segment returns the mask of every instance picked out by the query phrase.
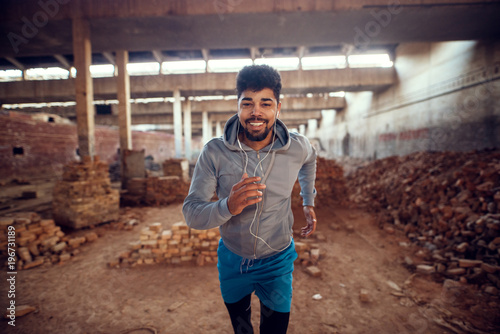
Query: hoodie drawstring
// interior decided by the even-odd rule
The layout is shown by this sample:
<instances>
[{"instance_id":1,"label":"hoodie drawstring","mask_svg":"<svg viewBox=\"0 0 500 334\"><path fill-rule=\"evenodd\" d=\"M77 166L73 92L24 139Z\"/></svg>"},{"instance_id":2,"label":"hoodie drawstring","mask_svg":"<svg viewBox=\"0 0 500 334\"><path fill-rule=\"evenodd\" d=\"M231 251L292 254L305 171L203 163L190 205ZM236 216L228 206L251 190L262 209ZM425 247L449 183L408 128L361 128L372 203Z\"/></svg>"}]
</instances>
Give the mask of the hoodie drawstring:
<instances>
[{"instance_id":1,"label":"hoodie drawstring","mask_svg":"<svg viewBox=\"0 0 500 334\"><path fill-rule=\"evenodd\" d=\"M243 274L243 266L245 265L245 261L247 263L247 267L245 272L247 273L249 268L253 267L254 261L253 259L247 259L243 258L240 264L240 274Z\"/></svg>"}]
</instances>

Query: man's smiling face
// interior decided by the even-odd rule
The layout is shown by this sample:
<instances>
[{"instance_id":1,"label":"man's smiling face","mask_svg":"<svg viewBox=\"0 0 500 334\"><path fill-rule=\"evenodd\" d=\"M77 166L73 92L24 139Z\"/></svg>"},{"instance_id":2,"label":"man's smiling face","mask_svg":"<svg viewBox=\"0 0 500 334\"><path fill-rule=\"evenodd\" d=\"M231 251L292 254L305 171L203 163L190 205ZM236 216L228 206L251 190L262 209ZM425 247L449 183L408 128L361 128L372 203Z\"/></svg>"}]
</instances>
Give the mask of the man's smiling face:
<instances>
[{"instance_id":1,"label":"man's smiling face","mask_svg":"<svg viewBox=\"0 0 500 334\"><path fill-rule=\"evenodd\" d=\"M244 130L244 139L251 141L261 141L270 142L272 134L272 128L280 112L281 104L277 102L273 92L270 88L265 88L259 91L247 90L243 91L238 101L238 114L240 122Z\"/></svg>"}]
</instances>

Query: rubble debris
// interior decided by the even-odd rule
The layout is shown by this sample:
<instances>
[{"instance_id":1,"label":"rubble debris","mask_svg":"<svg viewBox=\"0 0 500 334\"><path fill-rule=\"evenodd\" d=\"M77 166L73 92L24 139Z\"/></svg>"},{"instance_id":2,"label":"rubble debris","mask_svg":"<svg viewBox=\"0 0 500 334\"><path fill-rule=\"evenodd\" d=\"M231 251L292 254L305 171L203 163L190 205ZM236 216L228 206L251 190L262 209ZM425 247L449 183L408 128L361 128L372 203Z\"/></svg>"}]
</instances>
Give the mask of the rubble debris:
<instances>
[{"instance_id":1,"label":"rubble debris","mask_svg":"<svg viewBox=\"0 0 500 334\"><path fill-rule=\"evenodd\" d=\"M306 268L306 273L313 277L320 277L321 275L321 271L318 267L314 266L310 266Z\"/></svg>"},{"instance_id":2,"label":"rubble debris","mask_svg":"<svg viewBox=\"0 0 500 334\"><path fill-rule=\"evenodd\" d=\"M406 262L420 273L431 274L436 278L447 278L480 285L500 287L500 150L484 150L468 152L420 152L401 157L390 157L378 160L365 165L347 177L347 182L351 201L361 207L375 213L380 227L390 233L387 226L406 235L411 243L419 247L417 263Z\"/></svg>"},{"instance_id":3,"label":"rubble debris","mask_svg":"<svg viewBox=\"0 0 500 334\"><path fill-rule=\"evenodd\" d=\"M15 307L15 316L16 318L24 316L28 314L37 310L36 307L29 305L20 305ZM5 320L6 319L9 319L10 312L8 310L4 315Z\"/></svg>"},{"instance_id":4,"label":"rubble debris","mask_svg":"<svg viewBox=\"0 0 500 334\"><path fill-rule=\"evenodd\" d=\"M172 312L174 311L185 303L184 301L177 301L179 302L174 302L173 304L169 306L167 310L168 312Z\"/></svg>"},{"instance_id":5,"label":"rubble debris","mask_svg":"<svg viewBox=\"0 0 500 334\"><path fill-rule=\"evenodd\" d=\"M321 300L323 298L321 294L315 294L311 297L315 300Z\"/></svg>"},{"instance_id":6,"label":"rubble debris","mask_svg":"<svg viewBox=\"0 0 500 334\"><path fill-rule=\"evenodd\" d=\"M431 274L435 272L435 268L433 266L421 264L422 265L417 265L416 270L417 268L417 273L426 274Z\"/></svg>"},{"instance_id":7,"label":"rubble debris","mask_svg":"<svg viewBox=\"0 0 500 334\"><path fill-rule=\"evenodd\" d=\"M389 280L389 281L386 282L390 288L398 292L400 292L403 290L394 282Z\"/></svg>"},{"instance_id":8,"label":"rubble debris","mask_svg":"<svg viewBox=\"0 0 500 334\"><path fill-rule=\"evenodd\" d=\"M321 251L318 244L310 241L312 239L303 239L303 241L295 241L295 245L296 251L298 255L297 260L303 267L307 267L312 265L317 266L320 259L321 259L322 255Z\"/></svg>"},{"instance_id":9,"label":"rubble debris","mask_svg":"<svg viewBox=\"0 0 500 334\"><path fill-rule=\"evenodd\" d=\"M361 302L366 303L370 302L371 300L369 291L366 289L361 289L359 293L359 298Z\"/></svg>"},{"instance_id":10,"label":"rubble debris","mask_svg":"<svg viewBox=\"0 0 500 334\"><path fill-rule=\"evenodd\" d=\"M315 200L315 205L318 207L333 204L347 205L349 201L347 194L348 194L346 181L342 167L335 160L328 160L318 156L315 186L317 192L317 196ZM300 186L297 180L293 188L292 197L292 207L297 208L302 207L302 198L300 195Z\"/></svg>"}]
</instances>

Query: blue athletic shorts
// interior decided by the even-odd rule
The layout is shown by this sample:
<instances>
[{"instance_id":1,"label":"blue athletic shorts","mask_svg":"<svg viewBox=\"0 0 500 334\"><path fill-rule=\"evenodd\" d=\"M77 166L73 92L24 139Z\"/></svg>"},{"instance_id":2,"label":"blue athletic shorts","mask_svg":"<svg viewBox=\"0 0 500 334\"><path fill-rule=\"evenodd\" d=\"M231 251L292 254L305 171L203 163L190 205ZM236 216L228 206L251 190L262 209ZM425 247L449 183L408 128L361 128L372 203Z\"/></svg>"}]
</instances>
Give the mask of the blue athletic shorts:
<instances>
[{"instance_id":1,"label":"blue athletic shorts","mask_svg":"<svg viewBox=\"0 0 500 334\"><path fill-rule=\"evenodd\" d=\"M251 260L242 258L227 249L220 238L218 250L218 268L221 292L224 302L229 303L235 303L255 291L255 293L263 304L272 310L285 313L290 312L292 295L292 273L294 269L294 261L297 257L293 240L288 248L277 254L267 258Z\"/></svg>"}]
</instances>

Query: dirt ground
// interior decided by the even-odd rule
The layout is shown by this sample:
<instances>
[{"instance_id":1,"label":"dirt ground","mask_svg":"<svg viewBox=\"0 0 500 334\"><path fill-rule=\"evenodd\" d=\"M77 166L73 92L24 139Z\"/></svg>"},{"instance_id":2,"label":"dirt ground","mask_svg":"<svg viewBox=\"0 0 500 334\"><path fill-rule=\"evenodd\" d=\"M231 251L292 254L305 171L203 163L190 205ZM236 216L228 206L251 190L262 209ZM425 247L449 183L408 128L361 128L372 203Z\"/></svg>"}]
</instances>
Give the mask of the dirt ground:
<instances>
[{"instance_id":1,"label":"dirt ground","mask_svg":"<svg viewBox=\"0 0 500 334\"><path fill-rule=\"evenodd\" d=\"M8 325L7 321L0 322L0 333L66 333L70 334L89 333L231 333L230 321L220 295L216 265L194 266L141 265L131 268L108 268L107 263L117 259L120 253L127 250L130 242L138 240L140 228L154 222L161 222L166 229L183 218L180 204L163 207L133 208L122 208L122 220L137 219L141 222L130 231L112 229L104 224L94 229L101 237L92 243L81 247L81 252L67 263L18 271L16 286L16 305L34 305L38 310L25 316L16 318L15 327ZM455 284L446 288L428 277L413 273L403 265L406 255L415 260L411 247L400 243L408 242L403 235L385 233L376 226L370 214L357 210L324 206L317 209L318 232L326 237L326 241L318 241L322 256L318 265L322 272L321 278L310 277L300 265L296 265L294 275L294 290L289 333L383 333L387 334L416 333L500 333L491 325L500 315L491 310L499 307L493 302L487 303L473 287ZM258 334L259 306L257 297L253 295L252 303L254 330ZM0 308L5 310L7 306L7 285L2 283ZM299 229L305 222L298 211L294 228ZM367 291L369 302L362 302L359 296L362 289ZM6 270L2 270L1 281L6 283ZM318 293L322 299L313 299Z\"/></svg>"}]
</instances>

